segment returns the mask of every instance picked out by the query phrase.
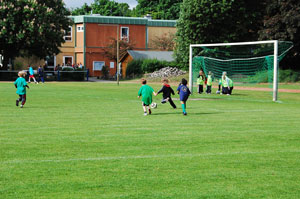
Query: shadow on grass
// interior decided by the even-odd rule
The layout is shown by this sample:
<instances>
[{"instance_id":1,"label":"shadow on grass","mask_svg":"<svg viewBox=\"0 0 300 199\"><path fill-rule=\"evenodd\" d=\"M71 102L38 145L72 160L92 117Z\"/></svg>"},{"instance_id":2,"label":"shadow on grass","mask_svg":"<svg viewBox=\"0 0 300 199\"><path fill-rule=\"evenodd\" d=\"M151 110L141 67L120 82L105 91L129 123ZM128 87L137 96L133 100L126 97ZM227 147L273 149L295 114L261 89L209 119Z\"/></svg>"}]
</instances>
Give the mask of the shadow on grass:
<instances>
[{"instance_id":1,"label":"shadow on grass","mask_svg":"<svg viewBox=\"0 0 300 199\"><path fill-rule=\"evenodd\" d=\"M152 116L156 116L169 115L182 115L182 112L178 113L180 112L174 112L158 113L154 112L153 114L152 112ZM207 115L216 114L220 114L223 112L203 112L191 113L187 112L187 115Z\"/></svg>"},{"instance_id":2,"label":"shadow on grass","mask_svg":"<svg viewBox=\"0 0 300 199\"><path fill-rule=\"evenodd\" d=\"M224 112L198 112L196 113L188 113L188 115L210 115L217 114L221 114Z\"/></svg>"},{"instance_id":3,"label":"shadow on grass","mask_svg":"<svg viewBox=\"0 0 300 199\"><path fill-rule=\"evenodd\" d=\"M248 96L248 94L236 93L234 93L230 96Z\"/></svg>"}]
</instances>

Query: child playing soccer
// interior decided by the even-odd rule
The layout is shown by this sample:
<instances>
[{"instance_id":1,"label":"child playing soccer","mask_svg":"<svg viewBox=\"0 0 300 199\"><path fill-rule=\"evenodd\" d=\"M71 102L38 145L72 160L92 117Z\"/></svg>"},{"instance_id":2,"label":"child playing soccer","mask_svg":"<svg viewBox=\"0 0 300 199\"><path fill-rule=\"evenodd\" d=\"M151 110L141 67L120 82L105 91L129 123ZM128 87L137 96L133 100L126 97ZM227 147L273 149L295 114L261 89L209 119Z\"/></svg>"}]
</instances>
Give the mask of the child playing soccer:
<instances>
[{"instance_id":1,"label":"child playing soccer","mask_svg":"<svg viewBox=\"0 0 300 199\"><path fill-rule=\"evenodd\" d=\"M163 94L163 98L161 102L162 103L164 103L169 102L171 106L175 109L176 109L176 106L173 101L171 97L171 93L173 95L175 95L174 91L170 86L168 83L169 83L169 80L168 79L164 79L162 80L163 86L156 94L156 96L160 93L162 92Z\"/></svg>"},{"instance_id":2,"label":"child playing soccer","mask_svg":"<svg viewBox=\"0 0 300 199\"><path fill-rule=\"evenodd\" d=\"M17 78L17 79L14 83L14 84L17 89L16 93L20 96L19 97L16 101L16 106L18 106L20 101L22 102L20 107L23 108L24 105L26 101L26 87L29 88L29 86L28 86L24 77L25 77L26 73L22 71L21 70L18 74L19 78Z\"/></svg>"},{"instance_id":3,"label":"child playing soccer","mask_svg":"<svg viewBox=\"0 0 300 199\"><path fill-rule=\"evenodd\" d=\"M149 106L152 102L152 92L155 96L156 94L153 89L153 88L147 85L146 86L147 80L145 79L141 79L142 86L139 90L138 93L138 97L139 99L141 95L142 97L142 104L144 112L145 117L147 114L147 108L149 112L150 115L152 113L150 108Z\"/></svg>"},{"instance_id":4,"label":"child playing soccer","mask_svg":"<svg viewBox=\"0 0 300 199\"><path fill-rule=\"evenodd\" d=\"M187 80L183 78L180 85L179 85L177 89L178 93L180 96L180 100L183 111L183 115L187 115L186 110L186 102L188 98L191 93L189 89L186 85L187 85Z\"/></svg>"},{"instance_id":5,"label":"child playing soccer","mask_svg":"<svg viewBox=\"0 0 300 199\"><path fill-rule=\"evenodd\" d=\"M31 78L33 78L34 81L37 85L38 83L35 78L34 75L34 71L32 67L30 66L28 66L29 72L29 77L28 82L30 83L31 82Z\"/></svg>"}]
</instances>

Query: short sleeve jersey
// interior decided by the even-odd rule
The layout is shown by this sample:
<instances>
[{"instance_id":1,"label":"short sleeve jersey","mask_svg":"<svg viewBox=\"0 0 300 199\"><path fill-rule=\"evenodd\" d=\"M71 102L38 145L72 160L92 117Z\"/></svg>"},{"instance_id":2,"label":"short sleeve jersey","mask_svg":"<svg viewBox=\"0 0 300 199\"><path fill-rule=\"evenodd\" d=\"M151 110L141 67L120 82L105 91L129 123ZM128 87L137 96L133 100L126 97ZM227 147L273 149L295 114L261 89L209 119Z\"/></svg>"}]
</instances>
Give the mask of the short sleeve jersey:
<instances>
[{"instance_id":1,"label":"short sleeve jersey","mask_svg":"<svg viewBox=\"0 0 300 199\"><path fill-rule=\"evenodd\" d=\"M138 96L142 96L142 100L146 105L150 105L152 102L152 93L154 92L153 88L147 85L143 85L139 90L138 92Z\"/></svg>"},{"instance_id":2,"label":"short sleeve jersey","mask_svg":"<svg viewBox=\"0 0 300 199\"><path fill-rule=\"evenodd\" d=\"M211 75L208 75L207 78L207 86L211 86L212 84L212 79Z\"/></svg>"},{"instance_id":3,"label":"short sleeve jersey","mask_svg":"<svg viewBox=\"0 0 300 199\"><path fill-rule=\"evenodd\" d=\"M34 75L34 71L32 67L29 68L29 73L30 75Z\"/></svg>"},{"instance_id":4,"label":"short sleeve jersey","mask_svg":"<svg viewBox=\"0 0 300 199\"><path fill-rule=\"evenodd\" d=\"M27 85L26 81L23 77L19 77L14 83L14 85L18 86L17 87L17 91L15 92L19 95L23 95L26 94L26 85Z\"/></svg>"},{"instance_id":5,"label":"short sleeve jersey","mask_svg":"<svg viewBox=\"0 0 300 199\"><path fill-rule=\"evenodd\" d=\"M184 85L179 85L177 89L178 92L179 90L180 101L186 101L188 98L191 92L190 91L188 87Z\"/></svg>"}]
</instances>

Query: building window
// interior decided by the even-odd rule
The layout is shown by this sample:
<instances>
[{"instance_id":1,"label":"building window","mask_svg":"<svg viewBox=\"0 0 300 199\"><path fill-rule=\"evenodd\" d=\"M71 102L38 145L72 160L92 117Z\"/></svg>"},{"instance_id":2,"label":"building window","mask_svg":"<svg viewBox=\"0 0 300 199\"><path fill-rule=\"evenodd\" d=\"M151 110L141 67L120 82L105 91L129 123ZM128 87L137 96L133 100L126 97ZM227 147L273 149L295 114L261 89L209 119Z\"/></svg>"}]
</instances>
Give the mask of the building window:
<instances>
[{"instance_id":1,"label":"building window","mask_svg":"<svg viewBox=\"0 0 300 199\"><path fill-rule=\"evenodd\" d=\"M103 61L93 61L93 70L96 71L102 71L102 69L105 64L105 62Z\"/></svg>"},{"instance_id":2,"label":"building window","mask_svg":"<svg viewBox=\"0 0 300 199\"><path fill-rule=\"evenodd\" d=\"M46 65L47 63L47 68L55 68L56 64L56 56L46 56L45 61Z\"/></svg>"},{"instance_id":3,"label":"building window","mask_svg":"<svg viewBox=\"0 0 300 199\"><path fill-rule=\"evenodd\" d=\"M65 30L64 40L69 42L72 41L72 27L70 26L68 30Z\"/></svg>"},{"instance_id":4,"label":"building window","mask_svg":"<svg viewBox=\"0 0 300 199\"><path fill-rule=\"evenodd\" d=\"M63 56L63 62L64 66L72 66L73 62L73 57L71 56Z\"/></svg>"},{"instance_id":5,"label":"building window","mask_svg":"<svg viewBox=\"0 0 300 199\"><path fill-rule=\"evenodd\" d=\"M84 31L84 27L82 26L77 26L77 32L83 32Z\"/></svg>"},{"instance_id":6,"label":"building window","mask_svg":"<svg viewBox=\"0 0 300 199\"><path fill-rule=\"evenodd\" d=\"M123 40L129 42L129 28L127 27L121 27L121 40Z\"/></svg>"}]
</instances>

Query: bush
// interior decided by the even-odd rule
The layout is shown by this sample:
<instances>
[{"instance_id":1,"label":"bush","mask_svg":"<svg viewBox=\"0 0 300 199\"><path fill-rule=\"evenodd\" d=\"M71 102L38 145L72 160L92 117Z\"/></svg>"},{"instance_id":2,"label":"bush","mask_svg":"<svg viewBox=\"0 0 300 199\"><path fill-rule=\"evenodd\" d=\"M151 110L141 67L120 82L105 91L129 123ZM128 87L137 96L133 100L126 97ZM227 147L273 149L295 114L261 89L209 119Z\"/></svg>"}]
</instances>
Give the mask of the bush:
<instances>
[{"instance_id":1,"label":"bush","mask_svg":"<svg viewBox=\"0 0 300 199\"><path fill-rule=\"evenodd\" d=\"M289 69L290 70L280 70L279 75L279 82L295 82L300 81L300 73Z\"/></svg>"},{"instance_id":2,"label":"bush","mask_svg":"<svg viewBox=\"0 0 300 199\"><path fill-rule=\"evenodd\" d=\"M103 66L101 71L102 73L103 79L108 79L109 75L109 67L107 66Z\"/></svg>"},{"instance_id":3,"label":"bush","mask_svg":"<svg viewBox=\"0 0 300 199\"><path fill-rule=\"evenodd\" d=\"M244 79L245 82L254 83L264 83L273 82L273 71L258 71L254 76ZM280 70L279 73L278 82L291 82L291 83L295 82L300 81L300 73L289 69L290 70Z\"/></svg>"},{"instance_id":4,"label":"bush","mask_svg":"<svg viewBox=\"0 0 300 199\"><path fill-rule=\"evenodd\" d=\"M168 62L164 61L160 61L156 59L145 59L144 61L143 59L142 67L142 71L145 73L150 73L160 69L166 67Z\"/></svg>"},{"instance_id":5,"label":"bush","mask_svg":"<svg viewBox=\"0 0 300 199\"><path fill-rule=\"evenodd\" d=\"M141 60L132 60L132 61L128 63L126 70L126 77L133 78L131 77L141 76L143 73L142 69L142 65L143 61Z\"/></svg>"},{"instance_id":6,"label":"bush","mask_svg":"<svg viewBox=\"0 0 300 199\"><path fill-rule=\"evenodd\" d=\"M19 62L16 62L14 66L14 70L22 70L23 68L23 63Z\"/></svg>"},{"instance_id":7,"label":"bush","mask_svg":"<svg viewBox=\"0 0 300 199\"><path fill-rule=\"evenodd\" d=\"M270 77L271 78L273 78L273 72L271 71L261 71L257 72L254 76L247 78L249 79L245 82L254 83L269 83L267 82L271 81L273 80L269 80L269 76L270 74L268 73L272 73Z\"/></svg>"}]
</instances>

